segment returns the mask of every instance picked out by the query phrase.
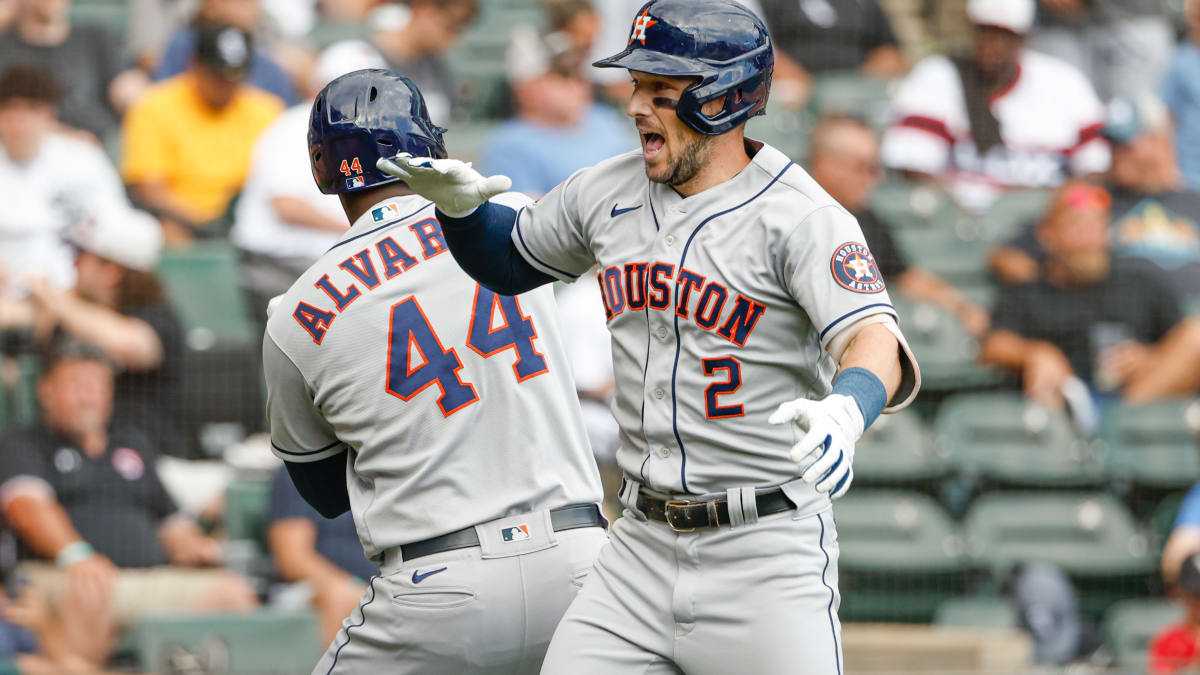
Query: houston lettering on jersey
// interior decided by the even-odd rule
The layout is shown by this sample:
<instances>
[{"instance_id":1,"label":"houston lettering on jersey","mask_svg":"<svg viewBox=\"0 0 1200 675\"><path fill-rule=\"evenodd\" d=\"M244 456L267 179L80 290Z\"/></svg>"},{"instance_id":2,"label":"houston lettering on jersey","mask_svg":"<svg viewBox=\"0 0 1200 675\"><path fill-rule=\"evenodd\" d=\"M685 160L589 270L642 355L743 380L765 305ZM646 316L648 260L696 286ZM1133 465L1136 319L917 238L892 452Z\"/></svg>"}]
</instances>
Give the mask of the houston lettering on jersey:
<instances>
[{"instance_id":1,"label":"houston lettering on jersey","mask_svg":"<svg viewBox=\"0 0 1200 675\"><path fill-rule=\"evenodd\" d=\"M344 312L361 296L380 287L382 282L395 278L418 264L419 260L415 257L392 236L388 236L369 247L356 252L337 264L336 269L324 274L313 285L328 296L333 306L330 310L300 301L293 312L293 318L311 337L316 344L320 345L339 313ZM416 244L410 243L411 250L420 251L421 260L427 260L448 250L439 222L434 218L428 218L407 226Z\"/></svg>"},{"instance_id":2,"label":"houston lettering on jersey","mask_svg":"<svg viewBox=\"0 0 1200 675\"><path fill-rule=\"evenodd\" d=\"M597 276L608 321L627 310L641 311L647 308L662 311L673 310L678 317L690 320L703 330L711 331L739 347L744 347L759 320L766 311L766 306L739 293L733 295L726 286L685 268L680 268L677 275L674 264L662 262L634 262L620 266L611 266L599 272ZM672 278L677 290L672 308Z\"/></svg>"}]
</instances>

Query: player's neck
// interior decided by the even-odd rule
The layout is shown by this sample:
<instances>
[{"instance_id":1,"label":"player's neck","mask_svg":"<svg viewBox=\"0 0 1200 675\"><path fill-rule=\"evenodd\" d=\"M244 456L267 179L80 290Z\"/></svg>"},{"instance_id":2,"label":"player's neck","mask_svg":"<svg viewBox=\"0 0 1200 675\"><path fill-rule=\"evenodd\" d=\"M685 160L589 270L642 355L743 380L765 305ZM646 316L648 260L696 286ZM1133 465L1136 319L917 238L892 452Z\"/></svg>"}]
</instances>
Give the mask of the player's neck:
<instances>
[{"instance_id":1,"label":"player's neck","mask_svg":"<svg viewBox=\"0 0 1200 675\"><path fill-rule=\"evenodd\" d=\"M404 183L393 183L359 192L348 193L339 195L344 210L351 225L381 201L390 198L408 196L414 194Z\"/></svg>"},{"instance_id":2,"label":"player's neck","mask_svg":"<svg viewBox=\"0 0 1200 675\"><path fill-rule=\"evenodd\" d=\"M716 138L707 164L689 181L672 187L682 197L687 198L728 181L741 172L752 160L747 152L743 134L739 130Z\"/></svg>"}]
</instances>

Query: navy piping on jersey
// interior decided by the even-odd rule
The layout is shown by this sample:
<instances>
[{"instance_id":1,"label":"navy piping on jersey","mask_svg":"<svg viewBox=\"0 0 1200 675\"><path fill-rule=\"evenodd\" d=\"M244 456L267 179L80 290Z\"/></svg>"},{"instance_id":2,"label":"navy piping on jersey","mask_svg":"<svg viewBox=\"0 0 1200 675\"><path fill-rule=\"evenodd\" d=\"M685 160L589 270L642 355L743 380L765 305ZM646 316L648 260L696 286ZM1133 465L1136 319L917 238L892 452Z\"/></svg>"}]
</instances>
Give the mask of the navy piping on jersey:
<instances>
[{"instance_id":1,"label":"navy piping on jersey","mask_svg":"<svg viewBox=\"0 0 1200 675\"><path fill-rule=\"evenodd\" d=\"M835 663L837 664L837 674L841 675L840 652L837 636L832 607L835 597L835 593L831 586L826 582L825 576L830 563L830 557L823 544L825 529L822 516L818 513L817 515L820 526L820 536L818 544L825 557L825 565L822 570L821 579L822 584L830 591L830 598L827 609L834 646Z\"/></svg>"},{"instance_id":2,"label":"navy piping on jersey","mask_svg":"<svg viewBox=\"0 0 1200 675\"><path fill-rule=\"evenodd\" d=\"M399 222L412 217L434 204L428 201L425 205L413 212L407 215L390 221L368 231L354 236L339 242L332 246L326 253L355 240L364 237L391 226Z\"/></svg>"},{"instance_id":3,"label":"navy piping on jersey","mask_svg":"<svg viewBox=\"0 0 1200 675\"><path fill-rule=\"evenodd\" d=\"M351 629L357 627L361 628L366 623L365 611L365 607L371 604L375 598L375 590L372 583L380 577L377 575L371 578L369 582L369 587L371 591L371 595L367 602L360 604L358 609L362 620L357 624L346 628L346 642L339 646L335 652L333 660L329 668L325 675L330 675L336 666L340 652L345 646L349 644L351 638L350 633Z\"/></svg>"},{"instance_id":4,"label":"navy piping on jersey","mask_svg":"<svg viewBox=\"0 0 1200 675\"><path fill-rule=\"evenodd\" d=\"M892 310L893 315L895 311L893 306L887 303L874 303L856 309L846 313L836 319L827 326L819 335L819 340L823 340L825 336L833 327L847 318L854 315L869 309L880 307L886 307Z\"/></svg>"},{"instance_id":5,"label":"navy piping on jersey","mask_svg":"<svg viewBox=\"0 0 1200 675\"><path fill-rule=\"evenodd\" d=\"M648 181L647 200L649 204L653 219L656 231L660 231L660 227L657 218L656 213L654 209L652 197L652 191L650 188L650 184Z\"/></svg>"},{"instance_id":6,"label":"navy piping on jersey","mask_svg":"<svg viewBox=\"0 0 1200 675\"><path fill-rule=\"evenodd\" d=\"M676 386L677 374L681 345L679 329L679 316L677 310L674 314L674 326L676 341L676 352L672 372L671 384L672 402L672 425L675 438L679 446L681 455L681 464L680 475L683 492L689 492L686 481L686 449L678 431ZM681 271L686 263L686 256L695 237L704 226L716 218L725 215L750 203L763 194L775 184L793 164L790 160L787 165L761 190L749 199L735 206L707 217L697 225L686 242L678 267ZM680 284L676 283L674 306L678 308Z\"/></svg>"},{"instance_id":7,"label":"navy piping on jersey","mask_svg":"<svg viewBox=\"0 0 1200 675\"><path fill-rule=\"evenodd\" d=\"M328 445L318 449L309 451L298 452L287 450L270 441L270 444L272 448L281 453L292 456L305 456L322 452L333 448L341 444L341 441L336 441Z\"/></svg>"},{"instance_id":8,"label":"navy piping on jersey","mask_svg":"<svg viewBox=\"0 0 1200 675\"><path fill-rule=\"evenodd\" d=\"M548 264L536 256L530 249L526 243L522 234L520 224L520 218L526 207L522 207L517 213L515 220L515 226L519 241L527 256L544 267L572 280L577 279L580 275L575 275Z\"/></svg>"}]
</instances>

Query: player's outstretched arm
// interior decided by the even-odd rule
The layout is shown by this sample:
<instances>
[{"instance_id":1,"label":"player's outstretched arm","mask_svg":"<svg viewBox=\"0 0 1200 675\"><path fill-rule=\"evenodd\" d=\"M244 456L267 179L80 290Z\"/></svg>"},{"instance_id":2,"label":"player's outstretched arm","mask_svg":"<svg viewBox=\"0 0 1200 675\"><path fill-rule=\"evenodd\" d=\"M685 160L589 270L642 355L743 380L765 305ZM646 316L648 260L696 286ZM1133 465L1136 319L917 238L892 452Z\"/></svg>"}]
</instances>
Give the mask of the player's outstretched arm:
<instances>
[{"instance_id":1,"label":"player's outstretched arm","mask_svg":"<svg viewBox=\"0 0 1200 675\"><path fill-rule=\"evenodd\" d=\"M512 231L518 214L513 209L487 200L511 188L511 181L505 176L483 177L467 163L450 159L414 158L404 152L392 158L381 158L377 163L377 168L404 181L413 191L434 203L448 245L456 261L464 271L482 285L502 295L516 295L553 281L552 277L531 266L520 254L512 241Z\"/></svg>"},{"instance_id":2,"label":"player's outstretched arm","mask_svg":"<svg viewBox=\"0 0 1200 675\"><path fill-rule=\"evenodd\" d=\"M837 499L846 493L853 479L852 465L855 445L865 430L879 415L900 386L902 371L899 340L881 323L863 327L848 345L839 362L840 371L833 385L833 392L822 400L798 399L781 404L767 420L772 424L795 423L806 433L792 449L791 458L798 464L802 480L815 484L816 491L829 493L831 499Z\"/></svg>"}]
</instances>

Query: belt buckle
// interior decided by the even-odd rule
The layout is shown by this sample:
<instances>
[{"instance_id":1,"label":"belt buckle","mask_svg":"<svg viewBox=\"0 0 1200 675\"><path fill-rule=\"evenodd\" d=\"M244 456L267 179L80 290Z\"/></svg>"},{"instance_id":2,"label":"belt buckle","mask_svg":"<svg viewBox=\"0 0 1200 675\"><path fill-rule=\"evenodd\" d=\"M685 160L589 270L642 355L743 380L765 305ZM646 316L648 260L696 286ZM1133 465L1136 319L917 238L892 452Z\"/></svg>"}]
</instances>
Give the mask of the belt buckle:
<instances>
[{"instance_id":1,"label":"belt buckle","mask_svg":"<svg viewBox=\"0 0 1200 675\"><path fill-rule=\"evenodd\" d=\"M672 520L670 515L671 513L670 508L675 507L685 507L693 505L696 503L685 500L665 500L664 517L669 527L674 531L678 533L684 533L693 532L701 528L696 527L686 528L677 527Z\"/></svg>"}]
</instances>

